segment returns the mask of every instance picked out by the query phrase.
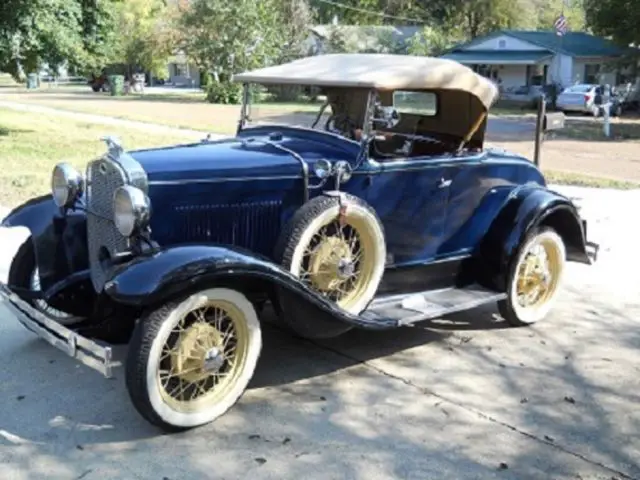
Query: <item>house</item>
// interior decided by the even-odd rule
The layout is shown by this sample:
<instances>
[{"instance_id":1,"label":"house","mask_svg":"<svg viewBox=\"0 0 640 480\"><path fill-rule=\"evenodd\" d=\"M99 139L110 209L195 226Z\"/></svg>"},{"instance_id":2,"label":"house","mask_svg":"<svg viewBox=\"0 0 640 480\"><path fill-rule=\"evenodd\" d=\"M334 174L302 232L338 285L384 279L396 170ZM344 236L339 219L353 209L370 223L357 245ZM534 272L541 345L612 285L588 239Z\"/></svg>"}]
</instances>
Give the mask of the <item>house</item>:
<instances>
[{"instance_id":1,"label":"house","mask_svg":"<svg viewBox=\"0 0 640 480\"><path fill-rule=\"evenodd\" d=\"M201 83L200 70L196 65L189 61L183 52L178 52L170 58L167 65L168 71L168 78L166 83L177 87L199 88Z\"/></svg>"},{"instance_id":2,"label":"house","mask_svg":"<svg viewBox=\"0 0 640 480\"><path fill-rule=\"evenodd\" d=\"M318 25L310 28L310 36L307 41L308 50L310 54L317 54L326 53L328 49L327 42L333 32L339 33L343 40L347 51L367 53L402 53L406 52L407 43L412 37L421 31L423 27L417 26L363 25Z\"/></svg>"},{"instance_id":3,"label":"house","mask_svg":"<svg viewBox=\"0 0 640 480\"><path fill-rule=\"evenodd\" d=\"M502 88L557 83L564 87L578 83L596 83L618 85L636 80L631 78L629 69L621 70L611 65L624 54L623 50L606 39L581 32L568 32L560 37L555 31L529 31L501 30L454 47L440 57L456 60L471 67L476 71L495 80Z\"/></svg>"}]
</instances>

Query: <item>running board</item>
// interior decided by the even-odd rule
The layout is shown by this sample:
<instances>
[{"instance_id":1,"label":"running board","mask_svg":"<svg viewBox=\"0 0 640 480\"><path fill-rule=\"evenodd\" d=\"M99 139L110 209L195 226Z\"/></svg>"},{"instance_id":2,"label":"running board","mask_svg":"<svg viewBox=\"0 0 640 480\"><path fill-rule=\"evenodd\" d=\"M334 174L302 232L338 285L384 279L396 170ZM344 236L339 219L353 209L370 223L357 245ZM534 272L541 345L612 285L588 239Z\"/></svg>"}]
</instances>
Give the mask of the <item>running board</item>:
<instances>
[{"instance_id":1,"label":"running board","mask_svg":"<svg viewBox=\"0 0 640 480\"><path fill-rule=\"evenodd\" d=\"M406 294L386 296L374 298L367 310L360 315L373 323L392 320L399 326L409 325L421 321L438 318L453 313L472 309L488 303L495 302L507 298L506 294L487 289L476 284L460 288L451 288Z\"/></svg>"}]
</instances>

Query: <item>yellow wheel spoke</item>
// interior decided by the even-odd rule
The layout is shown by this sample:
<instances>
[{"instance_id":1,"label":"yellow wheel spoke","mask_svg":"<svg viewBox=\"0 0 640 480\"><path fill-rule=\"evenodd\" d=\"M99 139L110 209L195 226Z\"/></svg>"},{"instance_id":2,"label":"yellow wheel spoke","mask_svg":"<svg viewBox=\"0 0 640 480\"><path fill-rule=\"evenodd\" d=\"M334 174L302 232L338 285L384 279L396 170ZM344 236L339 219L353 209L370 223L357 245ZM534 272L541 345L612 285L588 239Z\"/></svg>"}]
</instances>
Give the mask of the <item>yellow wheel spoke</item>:
<instances>
[{"instance_id":1,"label":"yellow wheel spoke","mask_svg":"<svg viewBox=\"0 0 640 480\"><path fill-rule=\"evenodd\" d=\"M220 401L233 384L233 378L238 376L245 360L247 344L247 332L242 329L243 314L235 305L221 301L213 302L192 310L182 316L163 347L160 357L160 367L157 371L157 379L163 398L175 408L179 410L195 408L190 405L200 402L214 403Z\"/></svg>"}]
</instances>

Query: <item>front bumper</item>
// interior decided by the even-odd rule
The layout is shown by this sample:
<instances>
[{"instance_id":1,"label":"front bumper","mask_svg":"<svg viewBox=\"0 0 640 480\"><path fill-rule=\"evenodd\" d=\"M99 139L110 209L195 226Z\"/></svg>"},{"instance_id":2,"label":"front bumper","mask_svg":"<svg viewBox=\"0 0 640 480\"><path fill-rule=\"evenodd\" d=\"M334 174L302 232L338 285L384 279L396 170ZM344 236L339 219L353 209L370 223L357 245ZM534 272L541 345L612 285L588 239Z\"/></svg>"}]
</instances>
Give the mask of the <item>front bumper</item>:
<instances>
[{"instance_id":1,"label":"front bumper","mask_svg":"<svg viewBox=\"0 0 640 480\"><path fill-rule=\"evenodd\" d=\"M100 372L107 378L111 378L113 367L119 366L121 362L113 362L111 347L101 345L76 333L72 330L54 321L21 299L8 288L6 284L0 282L0 298L25 327L53 346L61 350L82 363Z\"/></svg>"}]
</instances>

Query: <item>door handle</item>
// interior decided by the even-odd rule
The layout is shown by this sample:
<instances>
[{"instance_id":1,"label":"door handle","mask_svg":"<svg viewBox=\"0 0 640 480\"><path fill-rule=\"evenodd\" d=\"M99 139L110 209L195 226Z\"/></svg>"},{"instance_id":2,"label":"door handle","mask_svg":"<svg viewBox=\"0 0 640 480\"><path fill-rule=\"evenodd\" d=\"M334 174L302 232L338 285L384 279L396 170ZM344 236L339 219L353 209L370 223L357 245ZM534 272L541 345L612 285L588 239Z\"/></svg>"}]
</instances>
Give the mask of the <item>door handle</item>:
<instances>
[{"instance_id":1,"label":"door handle","mask_svg":"<svg viewBox=\"0 0 640 480\"><path fill-rule=\"evenodd\" d=\"M438 182L437 184L438 188L445 188L450 186L452 182L452 179L446 180L443 178L441 178Z\"/></svg>"}]
</instances>

